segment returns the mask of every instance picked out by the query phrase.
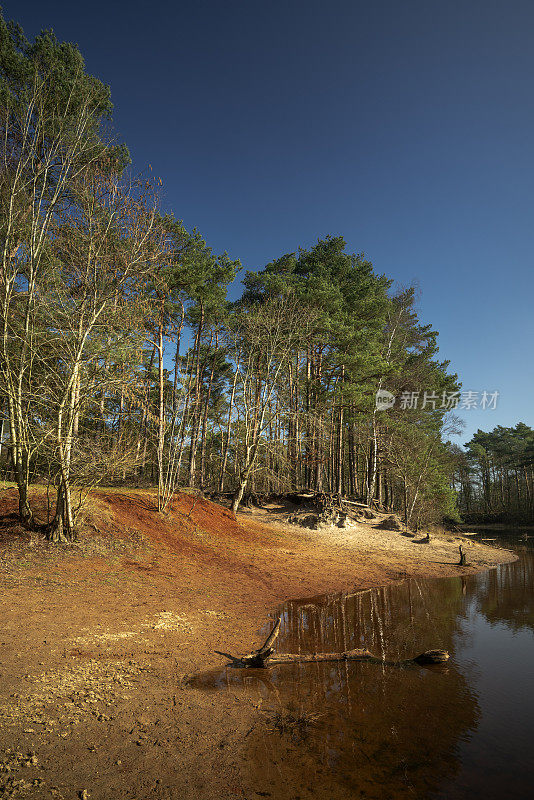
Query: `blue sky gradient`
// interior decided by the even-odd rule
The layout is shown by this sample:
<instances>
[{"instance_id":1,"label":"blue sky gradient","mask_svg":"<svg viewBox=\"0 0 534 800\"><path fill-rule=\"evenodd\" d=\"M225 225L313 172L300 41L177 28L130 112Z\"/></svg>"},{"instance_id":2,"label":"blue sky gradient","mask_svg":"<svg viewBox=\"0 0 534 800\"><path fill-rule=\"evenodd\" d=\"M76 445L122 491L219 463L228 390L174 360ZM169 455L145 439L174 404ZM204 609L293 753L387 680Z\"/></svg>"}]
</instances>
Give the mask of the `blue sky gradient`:
<instances>
[{"instance_id":1,"label":"blue sky gradient","mask_svg":"<svg viewBox=\"0 0 534 800\"><path fill-rule=\"evenodd\" d=\"M60 39L78 42L89 71L111 85L117 136L128 144L138 171L149 165L165 182L164 203L191 228L196 225L216 252L226 250L248 269L257 269L283 253L309 246L326 234L343 234L351 251L362 252L401 287L416 281L420 289L420 316L440 332L440 354L460 376L465 390L501 392L496 410L463 412L466 428L459 441L467 441L475 430L524 422L533 426L533 258L534 4L525 0L483 0L363 3L358 0L265 2L94 2L80 6L64 0L2 0L4 16L20 22L29 37L50 26Z\"/></svg>"}]
</instances>

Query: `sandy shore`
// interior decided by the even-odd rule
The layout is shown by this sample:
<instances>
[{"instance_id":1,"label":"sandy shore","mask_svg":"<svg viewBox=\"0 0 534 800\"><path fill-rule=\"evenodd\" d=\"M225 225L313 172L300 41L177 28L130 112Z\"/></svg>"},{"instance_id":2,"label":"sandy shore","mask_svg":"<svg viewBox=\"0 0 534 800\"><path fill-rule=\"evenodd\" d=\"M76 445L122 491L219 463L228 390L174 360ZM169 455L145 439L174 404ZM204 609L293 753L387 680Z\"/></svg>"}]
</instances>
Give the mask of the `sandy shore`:
<instances>
[{"instance_id":1,"label":"sandy shore","mask_svg":"<svg viewBox=\"0 0 534 800\"><path fill-rule=\"evenodd\" d=\"M26 537L4 525L0 560L2 592L0 658L0 797L73 798L85 795L92 800L164 798L255 798L262 792L247 762L244 743L258 709L257 698L235 690L212 694L195 691L183 683L184 676L225 664L224 652L237 655L253 648L269 614L284 600L349 589L363 589L410 577L447 576L472 573L516 558L511 552L480 544L458 535L433 536L430 544L365 523L348 529L306 530L285 523L285 509L275 508L240 515L236 523L226 509L185 495L165 519L156 514L150 493L100 491L95 498L83 542L68 551L38 542L28 545ZM469 567L458 568L458 543L465 543ZM12 510L14 492L3 497L4 513Z\"/></svg>"}]
</instances>

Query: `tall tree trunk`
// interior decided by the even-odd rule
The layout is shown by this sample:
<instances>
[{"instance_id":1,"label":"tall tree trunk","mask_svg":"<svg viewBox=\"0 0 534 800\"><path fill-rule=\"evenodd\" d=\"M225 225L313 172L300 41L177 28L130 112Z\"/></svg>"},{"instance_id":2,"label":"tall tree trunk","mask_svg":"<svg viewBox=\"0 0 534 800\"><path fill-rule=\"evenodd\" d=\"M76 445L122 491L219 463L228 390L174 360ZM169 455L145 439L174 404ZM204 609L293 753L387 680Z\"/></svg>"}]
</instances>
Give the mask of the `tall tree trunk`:
<instances>
[{"instance_id":1,"label":"tall tree trunk","mask_svg":"<svg viewBox=\"0 0 534 800\"><path fill-rule=\"evenodd\" d=\"M407 481L406 476L403 476L403 500L404 522L406 529L408 526L408 494Z\"/></svg>"},{"instance_id":2,"label":"tall tree trunk","mask_svg":"<svg viewBox=\"0 0 534 800\"><path fill-rule=\"evenodd\" d=\"M164 479L164 456L165 434L164 383L163 350L163 309L162 312L162 318L158 327L158 340L157 344L158 360L158 435L157 458L158 492L158 508L161 509Z\"/></svg>"},{"instance_id":3,"label":"tall tree trunk","mask_svg":"<svg viewBox=\"0 0 534 800\"><path fill-rule=\"evenodd\" d=\"M17 484L19 517L25 528L32 529L34 525L33 513L29 501L29 484L30 462L28 450L21 441L23 432L23 412L21 407L19 408L18 398L8 397L11 457L15 480Z\"/></svg>"},{"instance_id":4,"label":"tall tree trunk","mask_svg":"<svg viewBox=\"0 0 534 800\"><path fill-rule=\"evenodd\" d=\"M180 322L176 334L177 339L176 341L175 364L173 386L173 400L172 405L173 411L173 415L176 415L177 411L177 390L179 369L181 338L185 314L185 309L183 303L181 303L181 313Z\"/></svg>"},{"instance_id":5,"label":"tall tree trunk","mask_svg":"<svg viewBox=\"0 0 534 800\"><path fill-rule=\"evenodd\" d=\"M370 460L371 464L370 479L369 477L368 487L367 504L370 506L375 498L376 482L378 466L378 427L376 419L376 411L374 409L372 419L372 431L371 454Z\"/></svg>"},{"instance_id":6,"label":"tall tree trunk","mask_svg":"<svg viewBox=\"0 0 534 800\"><path fill-rule=\"evenodd\" d=\"M145 468L148 443L148 429L149 417L150 395L150 379L157 346L153 344L150 358L145 377L144 386L144 400L140 425L136 448L136 464L138 463L141 444L143 442L143 452L139 468L142 473Z\"/></svg>"},{"instance_id":7,"label":"tall tree trunk","mask_svg":"<svg viewBox=\"0 0 534 800\"><path fill-rule=\"evenodd\" d=\"M293 406L294 426L294 436L293 455L294 459L293 474L293 488L298 489L301 481L300 472L300 426L299 403L299 352L297 351L296 355L294 389L294 402Z\"/></svg>"},{"instance_id":8,"label":"tall tree trunk","mask_svg":"<svg viewBox=\"0 0 534 800\"><path fill-rule=\"evenodd\" d=\"M205 481L205 466L206 444L207 418L208 419L209 402L211 397L214 373L218 349L218 334L215 335L215 348L212 360L212 364L208 384L204 406L201 437L201 452L200 475L200 488L203 489Z\"/></svg>"},{"instance_id":9,"label":"tall tree trunk","mask_svg":"<svg viewBox=\"0 0 534 800\"><path fill-rule=\"evenodd\" d=\"M305 486L309 489L311 485L312 448L312 439L313 435L311 425L310 413L311 407L311 373L310 352L308 348L306 355L306 449L305 472Z\"/></svg>"},{"instance_id":10,"label":"tall tree trunk","mask_svg":"<svg viewBox=\"0 0 534 800\"><path fill-rule=\"evenodd\" d=\"M74 540L76 536L74 516L72 506L70 474L72 458L73 438L76 404L76 387L80 376L81 362L81 349L73 366L71 377L64 397L58 408L56 439L59 464L59 481L55 515L47 531L47 536L50 541L61 542L69 542Z\"/></svg>"},{"instance_id":11,"label":"tall tree trunk","mask_svg":"<svg viewBox=\"0 0 534 800\"><path fill-rule=\"evenodd\" d=\"M336 490L339 495L342 495L343 491L343 425L344 417L343 392L345 369L343 364L341 373L340 396L340 400L338 420L338 437L337 462L337 483Z\"/></svg>"},{"instance_id":12,"label":"tall tree trunk","mask_svg":"<svg viewBox=\"0 0 534 800\"><path fill-rule=\"evenodd\" d=\"M225 476L230 438L232 416L235 398L236 387L239 370L239 363L240 355L238 352L236 360L236 368L234 375L227 420L226 433L224 440L222 459L218 491L223 492L224 488Z\"/></svg>"},{"instance_id":13,"label":"tall tree trunk","mask_svg":"<svg viewBox=\"0 0 534 800\"><path fill-rule=\"evenodd\" d=\"M200 424L201 388L200 363L200 355L201 339L204 317L204 308L202 302L200 302L201 314L198 326L195 344L195 350L196 354L195 363L195 388L194 399L191 412L192 416L192 422L190 446L189 459L189 479L188 483L189 487L193 487L195 482L196 458L196 453Z\"/></svg>"}]
</instances>

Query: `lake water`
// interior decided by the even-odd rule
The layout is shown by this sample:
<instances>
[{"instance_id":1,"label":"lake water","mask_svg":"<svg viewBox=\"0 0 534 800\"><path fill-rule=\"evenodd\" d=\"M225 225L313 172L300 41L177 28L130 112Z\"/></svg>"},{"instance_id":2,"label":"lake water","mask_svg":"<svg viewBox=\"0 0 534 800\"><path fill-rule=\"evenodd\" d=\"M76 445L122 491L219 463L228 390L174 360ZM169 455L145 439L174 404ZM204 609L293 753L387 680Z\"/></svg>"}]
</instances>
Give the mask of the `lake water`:
<instances>
[{"instance_id":1,"label":"lake water","mask_svg":"<svg viewBox=\"0 0 534 800\"><path fill-rule=\"evenodd\" d=\"M429 648L444 648L452 656L446 666L420 667L342 661L278 666L263 671L228 668L198 676L192 685L253 693L261 704L257 723L247 738L247 756L256 795L278 799L413 798L528 798L534 796L534 540L493 533L498 543L517 551L519 560L473 576L430 580L409 580L382 589L317 597L288 602L281 608L282 626L277 645L278 652L337 652L364 646L387 662L411 658Z\"/></svg>"}]
</instances>

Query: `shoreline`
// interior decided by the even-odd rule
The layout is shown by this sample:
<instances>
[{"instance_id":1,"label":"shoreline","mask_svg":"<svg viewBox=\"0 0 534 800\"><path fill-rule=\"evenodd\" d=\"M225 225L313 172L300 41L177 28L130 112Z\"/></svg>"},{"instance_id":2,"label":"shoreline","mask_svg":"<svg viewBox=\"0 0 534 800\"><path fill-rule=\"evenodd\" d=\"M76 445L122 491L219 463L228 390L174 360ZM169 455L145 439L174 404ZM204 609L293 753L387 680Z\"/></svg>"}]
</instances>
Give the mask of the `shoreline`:
<instances>
[{"instance_id":1,"label":"shoreline","mask_svg":"<svg viewBox=\"0 0 534 800\"><path fill-rule=\"evenodd\" d=\"M351 528L313 531L286 524L283 509L239 514L237 522L226 509L201 499L191 514L191 498L183 494L168 517L156 516L149 493L100 490L94 494L94 507L87 523L100 531L87 537L82 548L62 549L41 543L17 544L0 552L3 588L0 705L0 763L12 763L14 753L35 753L36 765L11 765L9 774L0 772L0 786L14 779L43 781L31 788L31 797L49 799L54 785L66 800L86 788L91 800L109 800L110 796L167 798L179 795L183 800L246 797L252 780L245 750L247 732L258 713L258 697L230 687L221 693L202 692L183 685L183 677L225 665L224 653L238 656L260 645L261 628L281 604L288 600L384 586L404 579L469 575L517 559L516 554L451 534L434 534L430 544L362 522ZM457 567L459 542L465 545L470 566Z\"/></svg>"}]
</instances>

